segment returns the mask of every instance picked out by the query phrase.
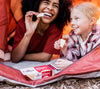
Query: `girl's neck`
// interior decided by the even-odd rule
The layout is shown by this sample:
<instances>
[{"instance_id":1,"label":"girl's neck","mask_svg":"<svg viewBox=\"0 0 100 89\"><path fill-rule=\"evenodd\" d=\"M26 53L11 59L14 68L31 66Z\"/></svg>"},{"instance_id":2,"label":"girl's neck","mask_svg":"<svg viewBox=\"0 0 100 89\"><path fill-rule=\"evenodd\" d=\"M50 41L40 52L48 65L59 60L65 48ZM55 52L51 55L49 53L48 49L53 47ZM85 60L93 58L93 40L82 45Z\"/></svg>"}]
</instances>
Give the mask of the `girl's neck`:
<instances>
[{"instance_id":1,"label":"girl's neck","mask_svg":"<svg viewBox=\"0 0 100 89\"><path fill-rule=\"evenodd\" d=\"M41 22L38 24L37 31L37 33L42 36L43 36L46 30L48 29L49 25L50 24L45 24Z\"/></svg>"},{"instance_id":2,"label":"girl's neck","mask_svg":"<svg viewBox=\"0 0 100 89\"><path fill-rule=\"evenodd\" d=\"M91 31L92 30L88 30L85 34L82 34L80 35L83 41L85 41L89 35Z\"/></svg>"},{"instance_id":3,"label":"girl's neck","mask_svg":"<svg viewBox=\"0 0 100 89\"><path fill-rule=\"evenodd\" d=\"M89 35L92 30L94 25L92 25L88 27L87 31L80 35L83 41L85 41Z\"/></svg>"}]
</instances>

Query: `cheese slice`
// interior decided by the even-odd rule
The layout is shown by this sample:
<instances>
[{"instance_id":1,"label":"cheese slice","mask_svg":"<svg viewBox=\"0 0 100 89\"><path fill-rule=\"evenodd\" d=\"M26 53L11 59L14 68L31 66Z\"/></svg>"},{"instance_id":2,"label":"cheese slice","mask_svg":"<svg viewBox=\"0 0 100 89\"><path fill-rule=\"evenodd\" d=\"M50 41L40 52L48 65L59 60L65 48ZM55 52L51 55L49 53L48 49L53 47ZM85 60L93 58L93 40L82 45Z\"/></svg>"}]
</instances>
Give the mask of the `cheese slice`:
<instances>
[{"instance_id":1,"label":"cheese slice","mask_svg":"<svg viewBox=\"0 0 100 89\"><path fill-rule=\"evenodd\" d=\"M62 49L66 41L63 39L61 39L60 42L60 46Z\"/></svg>"},{"instance_id":2,"label":"cheese slice","mask_svg":"<svg viewBox=\"0 0 100 89\"><path fill-rule=\"evenodd\" d=\"M43 17L44 15L44 13L41 13L36 16L38 17Z\"/></svg>"}]
</instances>

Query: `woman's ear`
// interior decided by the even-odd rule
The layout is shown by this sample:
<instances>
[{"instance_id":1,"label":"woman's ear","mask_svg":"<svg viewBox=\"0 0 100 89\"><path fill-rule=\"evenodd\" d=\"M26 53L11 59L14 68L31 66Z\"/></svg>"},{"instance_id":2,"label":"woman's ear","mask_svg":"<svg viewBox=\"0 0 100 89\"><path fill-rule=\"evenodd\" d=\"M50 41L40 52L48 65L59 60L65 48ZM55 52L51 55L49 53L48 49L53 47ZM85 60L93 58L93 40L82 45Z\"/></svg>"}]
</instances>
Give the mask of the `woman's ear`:
<instances>
[{"instance_id":1,"label":"woman's ear","mask_svg":"<svg viewBox=\"0 0 100 89\"><path fill-rule=\"evenodd\" d=\"M96 18L95 17L91 17L90 21L90 25L92 25L96 23Z\"/></svg>"}]
</instances>

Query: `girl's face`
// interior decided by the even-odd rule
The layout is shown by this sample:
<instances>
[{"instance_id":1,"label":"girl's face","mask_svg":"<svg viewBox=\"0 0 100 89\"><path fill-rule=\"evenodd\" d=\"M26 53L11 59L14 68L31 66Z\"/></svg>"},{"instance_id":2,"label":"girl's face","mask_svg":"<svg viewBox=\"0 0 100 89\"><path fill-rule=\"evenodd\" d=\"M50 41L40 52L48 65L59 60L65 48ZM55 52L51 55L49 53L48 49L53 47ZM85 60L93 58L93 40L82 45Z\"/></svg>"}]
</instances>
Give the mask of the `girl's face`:
<instances>
[{"instance_id":1,"label":"girl's face","mask_svg":"<svg viewBox=\"0 0 100 89\"><path fill-rule=\"evenodd\" d=\"M91 20L83 13L79 10L75 8L73 10L72 8L71 15L71 25L72 29L76 35L85 35L85 36L89 34L91 27Z\"/></svg>"},{"instance_id":2,"label":"girl's face","mask_svg":"<svg viewBox=\"0 0 100 89\"><path fill-rule=\"evenodd\" d=\"M41 13L42 12L43 13L47 13L47 15L46 15L42 17L41 16L41 21L46 24L49 24L56 19L57 16L59 11L59 0L42 0L40 4L38 12Z\"/></svg>"}]
</instances>

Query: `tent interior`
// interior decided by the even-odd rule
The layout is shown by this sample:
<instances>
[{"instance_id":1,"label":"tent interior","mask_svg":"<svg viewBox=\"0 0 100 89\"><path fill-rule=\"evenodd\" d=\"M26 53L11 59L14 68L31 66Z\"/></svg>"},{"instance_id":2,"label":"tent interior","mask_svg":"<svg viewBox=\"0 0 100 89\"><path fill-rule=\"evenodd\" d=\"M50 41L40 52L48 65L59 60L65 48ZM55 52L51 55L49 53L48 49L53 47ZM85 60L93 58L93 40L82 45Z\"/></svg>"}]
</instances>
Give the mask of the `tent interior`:
<instances>
[{"instance_id":1,"label":"tent interior","mask_svg":"<svg viewBox=\"0 0 100 89\"><path fill-rule=\"evenodd\" d=\"M94 72L90 74L87 73L89 72L84 72L84 74L89 74L88 75L89 77L91 74L93 75L95 74L99 76L99 77L84 78L83 76L83 78L81 77L77 78L79 77L72 77L66 78L66 76L62 76L64 77L63 80L60 80L49 84L45 84L42 86L37 87L39 88L29 88L29 87L22 84L22 85L20 84L7 81L1 81L3 79L0 80L1 82L0 83L0 89L4 88L5 89L15 89L13 88L22 89L100 89L100 72L99 74L100 69L98 65L97 67L96 65L92 68L99 68L95 71L97 72L93 71ZM21 5L21 1L23 0L1 0L0 1L1 4L2 2L2 1L4 1L3 4L4 2L5 3L7 10L8 22L7 27L8 25L8 32L7 30L8 37L7 42L8 40L8 44L12 45L12 38L14 37L15 33L15 29L19 20L22 18ZM95 3L96 5L100 7L100 0L73 0L73 5L75 5L82 2L86 2L86 1ZM70 22L68 25L64 27L63 32L63 34L69 34L69 33L71 30ZM60 57L58 56L60 55L52 55L54 56L50 59L52 60ZM98 47L96 51L96 52L100 50ZM97 55L99 61L99 52ZM98 24L100 24L100 22L98 19ZM48 79L46 80L44 81L46 81L50 80ZM66 72L65 70L63 73ZM95 56L94 54L93 58ZM85 57L88 58L88 56ZM91 58L90 55L89 57ZM78 68L77 70L79 71ZM69 72L70 72L70 71L66 71ZM5 66L4 68L6 68ZM70 68L68 69L70 70ZM72 73L71 75L73 75ZM58 76L60 76L59 74ZM85 76L87 75L85 75L83 75ZM99 66L99 63L98 64Z\"/></svg>"}]
</instances>

